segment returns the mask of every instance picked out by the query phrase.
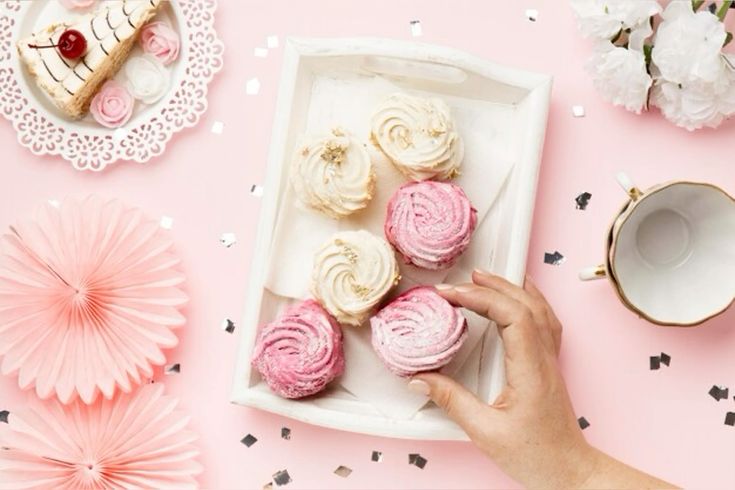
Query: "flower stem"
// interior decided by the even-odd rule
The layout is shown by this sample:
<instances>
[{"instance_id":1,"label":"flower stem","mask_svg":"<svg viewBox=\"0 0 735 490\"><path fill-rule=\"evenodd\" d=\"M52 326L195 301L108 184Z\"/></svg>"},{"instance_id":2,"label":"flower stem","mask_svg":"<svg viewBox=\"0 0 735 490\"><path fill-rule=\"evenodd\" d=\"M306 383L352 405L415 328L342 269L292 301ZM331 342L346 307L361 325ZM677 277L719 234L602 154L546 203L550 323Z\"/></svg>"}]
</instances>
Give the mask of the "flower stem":
<instances>
[{"instance_id":1,"label":"flower stem","mask_svg":"<svg viewBox=\"0 0 735 490\"><path fill-rule=\"evenodd\" d=\"M701 7L705 0L692 0L692 10L695 12Z\"/></svg>"},{"instance_id":2,"label":"flower stem","mask_svg":"<svg viewBox=\"0 0 735 490\"><path fill-rule=\"evenodd\" d=\"M720 21L724 21L724 19L728 13L729 9L733 2L733 0L725 0L716 14Z\"/></svg>"}]
</instances>

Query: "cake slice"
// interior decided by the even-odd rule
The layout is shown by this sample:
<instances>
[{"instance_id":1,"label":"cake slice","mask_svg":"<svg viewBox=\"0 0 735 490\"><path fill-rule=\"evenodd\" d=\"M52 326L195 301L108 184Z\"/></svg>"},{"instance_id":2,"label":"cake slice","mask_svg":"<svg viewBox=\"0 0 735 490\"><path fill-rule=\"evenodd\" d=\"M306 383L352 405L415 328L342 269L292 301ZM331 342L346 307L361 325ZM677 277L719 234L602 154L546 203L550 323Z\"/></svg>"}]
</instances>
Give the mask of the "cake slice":
<instances>
[{"instance_id":1,"label":"cake slice","mask_svg":"<svg viewBox=\"0 0 735 490\"><path fill-rule=\"evenodd\" d=\"M141 28L154 17L164 0L109 0L102 3L95 12L85 15L70 23L55 23L18 42L18 51L21 59L35 79L37 84L69 118L79 119L87 113L91 100L104 82L114 76L127 58L136 41ZM84 55L76 59L66 58L58 48L43 49L39 47L59 44L59 38L66 30L76 30L86 38L87 48Z\"/></svg>"}]
</instances>

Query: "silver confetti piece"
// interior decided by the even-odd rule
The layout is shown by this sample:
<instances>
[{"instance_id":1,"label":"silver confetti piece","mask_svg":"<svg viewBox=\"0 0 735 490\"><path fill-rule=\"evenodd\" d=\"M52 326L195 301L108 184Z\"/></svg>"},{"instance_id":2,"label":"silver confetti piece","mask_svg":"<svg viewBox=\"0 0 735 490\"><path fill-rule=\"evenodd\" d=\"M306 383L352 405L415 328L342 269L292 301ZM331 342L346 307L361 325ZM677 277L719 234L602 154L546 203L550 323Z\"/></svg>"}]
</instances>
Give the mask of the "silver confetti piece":
<instances>
[{"instance_id":1,"label":"silver confetti piece","mask_svg":"<svg viewBox=\"0 0 735 490\"><path fill-rule=\"evenodd\" d=\"M352 471L353 470L348 467L340 465L334 472L337 475L343 478L347 478L352 472Z\"/></svg>"},{"instance_id":2,"label":"silver confetti piece","mask_svg":"<svg viewBox=\"0 0 735 490\"><path fill-rule=\"evenodd\" d=\"M529 21L534 22L538 19L539 11L536 9L526 9L525 14L526 17Z\"/></svg>"},{"instance_id":3,"label":"silver confetti piece","mask_svg":"<svg viewBox=\"0 0 735 490\"><path fill-rule=\"evenodd\" d=\"M575 198L575 203L576 209L581 210L586 210L587 207L592 196L589 192L584 192L580 194Z\"/></svg>"},{"instance_id":4,"label":"silver confetti piece","mask_svg":"<svg viewBox=\"0 0 735 490\"><path fill-rule=\"evenodd\" d=\"M428 461L419 454L417 453L411 453L413 454L409 454L409 464L412 465L416 466L421 469L424 469Z\"/></svg>"},{"instance_id":5,"label":"silver confetti piece","mask_svg":"<svg viewBox=\"0 0 735 490\"><path fill-rule=\"evenodd\" d=\"M671 358L668 354L661 352L660 357L659 355L660 362L668 367L670 364Z\"/></svg>"},{"instance_id":6,"label":"silver confetti piece","mask_svg":"<svg viewBox=\"0 0 735 490\"><path fill-rule=\"evenodd\" d=\"M282 427L281 430L281 438L282 438L286 440L290 440L291 438L291 429L287 427Z\"/></svg>"},{"instance_id":7,"label":"silver confetti piece","mask_svg":"<svg viewBox=\"0 0 735 490\"><path fill-rule=\"evenodd\" d=\"M421 22L418 20L413 20L409 22L411 23L410 24L412 36L417 37L423 36L422 35L422 29Z\"/></svg>"},{"instance_id":8,"label":"silver confetti piece","mask_svg":"<svg viewBox=\"0 0 735 490\"><path fill-rule=\"evenodd\" d=\"M371 461L376 462L381 462L383 457L382 452L376 451L372 451L371 460Z\"/></svg>"},{"instance_id":9,"label":"silver confetti piece","mask_svg":"<svg viewBox=\"0 0 735 490\"><path fill-rule=\"evenodd\" d=\"M222 330L223 330L228 333L233 333L235 329L235 323L231 320L229 318L225 318L222 322L221 326Z\"/></svg>"},{"instance_id":10,"label":"silver confetti piece","mask_svg":"<svg viewBox=\"0 0 735 490\"><path fill-rule=\"evenodd\" d=\"M254 55L255 57L264 58L268 56L268 48L257 47L255 48L254 49Z\"/></svg>"},{"instance_id":11,"label":"silver confetti piece","mask_svg":"<svg viewBox=\"0 0 735 490\"><path fill-rule=\"evenodd\" d=\"M59 208L60 204L60 203L58 200L54 199L50 199L46 202L48 202L48 204L55 208Z\"/></svg>"},{"instance_id":12,"label":"silver confetti piece","mask_svg":"<svg viewBox=\"0 0 735 490\"><path fill-rule=\"evenodd\" d=\"M718 402L724 399L729 398L729 390L727 387L719 385L713 385L709 391L709 395L713 397Z\"/></svg>"},{"instance_id":13,"label":"silver confetti piece","mask_svg":"<svg viewBox=\"0 0 735 490\"><path fill-rule=\"evenodd\" d=\"M726 415L724 423L729 426L735 426L735 412L727 412Z\"/></svg>"},{"instance_id":14,"label":"silver confetti piece","mask_svg":"<svg viewBox=\"0 0 735 490\"><path fill-rule=\"evenodd\" d=\"M649 359L649 366L650 370L656 370L660 369L660 357L658 356L650 356Z\"/></svg>"},{"instance_id":15,"label":"silver confetti piece","mask_svg":"<svg viewBox=\"0 0 735 490\"><path fill-rule=\"evenodd\" d=\"M256 95L259 93L261 85L259 80L256 78L251 78L253 79L249 79L246 83L246 94L249 95Z\"/></svg>"},{"instance_id":16,"label":"silver confetti piece","mask_svg":"<svg viewBox=\"0 0 735 490\"><path fill-rule=\"evenodd\" d=\"M8 423L9 411L5 410L1 411L0 412L0 423Z\"/></svg>"},{"instance_id":17,"label":"silver confetti piece","mask_svg":"<svg viewBox=\"0 0 735 490\"><path fill-rule=\"evenodd\" d=\"M171 375L180 373L181 367L180 368L180 363L173 363L175 364L171 364L165 365L164 369L164 373L167 375Z\"/></svg>"},{"instance_id":18,"label":"silver confetti piece","mask_svg":"<svg viewBox=\"0 0 735 490\"><path fill-rule=\"evenodd\" d=\"M279 46L279 37L276 35L269 35L266 40L266 42L267 48L271 49L278 48Z\"/></svg>"},{"instance_id":19,"label":"silver confetti piece","mask_svg":"<svg viewBox=\"0 0 735 490\"><path fill-rule=\"evenodd\" d=\"M251 187L250 191L253 196L257 197L261 197L263 194L263 187L259 185L255 184L254 183Z\"/></svg>"},{"instance_id":20,"label":"silver confetti piece","mask_svg":"<svg viewBox=\"0 0 735 490\"><path fill-rule=\"evenodd\" d=\"M212 126L210 131L214 134L218 134L219 135L223 133L224 129L224 123L221 121L215 121Z\"/></svg>"},{"instance_id":21,"label":"silver confetti piece","mask_svg":"<svg viewBox=\"0 0 735 490\"><path fill-rule=\"evenodd\" d=\"M559 251L555 251L552 253L544 253L544 263L557 266L561 265L567 260Z\"/></svg>"},{"instance_id":22,"label":"silver confetti piece","mask_svg":"<svg viewBox=\"0 0 735 490\"><path fill-rule=\"evenodd\" d=\"M254 436L251 434L247 434L240 442L249 448L250 447L256 443L258 439Z\"/></svg>"},{"instance_id":23,"label":"silver confetti piece","mask_svg":"<svg viewBox=\"0 0 735 490\"><path fill-rule=\"evenodd\" d=\"M172 218L168 216L163 216L160 221L160 226L165 229L169 230L172 228L173 224L173 218Z\"/></svg>"},{"instance_id":24,"label":"silver confetti piece","mask_svg":"<svg viewBox=\"0 0 735 490\"><path fill-rule=\"evenodd\" d=\"M287 470L288 469L284 469L275 473L273 476L273 480L277 486L281 486L289 484L292 480Z\"/></svg>"},{"instance_id":25,"label":"silver confetti piece","mask_svg":"<svg viewBox=\"0 0 735 490\"><path fill-rule=\"evenodd\" d=\"M226 247L227 248L229 248L233 246L237 241L237 239L235 233L229 232L224 232L220 237L220 243Z\"/></svg>"},{"instance_id":26,"label":"silver confetti piece","mask_svg":"<svg viewBox=\"0 0 735 490\"><path fill-rule=\"evenodd\" d=\"M585 110L584 106L580 105L575 105L573 106L572 107L572 113L575 118L580 118L585 116Z\"/></svg>"}]
</instances>

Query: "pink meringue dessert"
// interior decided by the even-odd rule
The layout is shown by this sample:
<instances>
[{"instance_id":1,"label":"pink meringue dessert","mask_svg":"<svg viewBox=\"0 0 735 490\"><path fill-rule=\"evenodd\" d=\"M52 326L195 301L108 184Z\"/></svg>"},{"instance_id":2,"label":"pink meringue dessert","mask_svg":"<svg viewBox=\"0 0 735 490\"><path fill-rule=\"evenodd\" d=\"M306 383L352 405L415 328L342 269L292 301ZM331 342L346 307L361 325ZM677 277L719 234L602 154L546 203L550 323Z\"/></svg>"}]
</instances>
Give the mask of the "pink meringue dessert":
<instances>
[{"instance_id":1,"label":"pink meringue dessert","mask_svg":"<svg viewBox=\"0 0 735 490\"><path fill-rule=\"evenodd\" d=\"M372 345L378 356L391 371L400 376L409 377L420 372L436 370L449 363L467 338L467 321L458 308L454 307L431 287L421 286L406 291L383 308L370 319L372 331Z\"/></svg>"},{"instance_id":2,"label":"pink meringue dessert","mask_svg":"<svg viewBox=\"0 0 735 490\"><path fill-rule=\"evenodd\" d=\"M315 394L323 390L330 382L343 373L345 364L343 349L343 338L341 328L335 319L316 300L307 300L287 308L283 314L274 321L262 327L258 336L251 365L258 370L269 387L280 396L292 399L301 398Z\"/></svg>"},{"instance_id":3,"label":"pink meringue dessert","mask_svg":"<svg viewBox=\"0 0 735 490\"><path fill-rule=\"evenodd\" d=\"M409 182L401 186L393 195L388 203L384 231L387 239L404 258L406 262L425 269L438 270L451 267L470 244L471 236L477 226L477 213L462 189L454 183L432 181Z\"/></svg>"}]
</instances>

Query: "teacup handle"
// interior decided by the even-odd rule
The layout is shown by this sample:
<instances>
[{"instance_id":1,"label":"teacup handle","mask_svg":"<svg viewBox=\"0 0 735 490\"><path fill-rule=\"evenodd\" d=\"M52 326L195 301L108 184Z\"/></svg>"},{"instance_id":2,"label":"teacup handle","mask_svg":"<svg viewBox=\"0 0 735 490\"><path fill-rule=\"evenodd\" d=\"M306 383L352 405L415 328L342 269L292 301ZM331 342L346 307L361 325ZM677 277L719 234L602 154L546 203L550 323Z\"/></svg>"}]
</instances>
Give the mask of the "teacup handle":
<instances>
[{"instance_id":1,"label":"teacup handle","mask_svg":"<svg viewBox=\"0 0 735 490\"><path fill-rule=\"evenodd\" d=\"M599 279L606 277L606 271L604 265L599 265L583 268L579 273L579 279L583 281L587 281Z\"/></svg>"},{"instance_id":2,"label":"teacup handle","mask_svg":"<svg viewBox=\"0 0 735 490\"><path fill-rule=\"evenodd\" d=\"M625 172L620 172L616 175L616 179L619 184L625 191L633 201L638 200L644 193L638 189L633 182L628 176Z\"/></svg>"}]
</instances>

